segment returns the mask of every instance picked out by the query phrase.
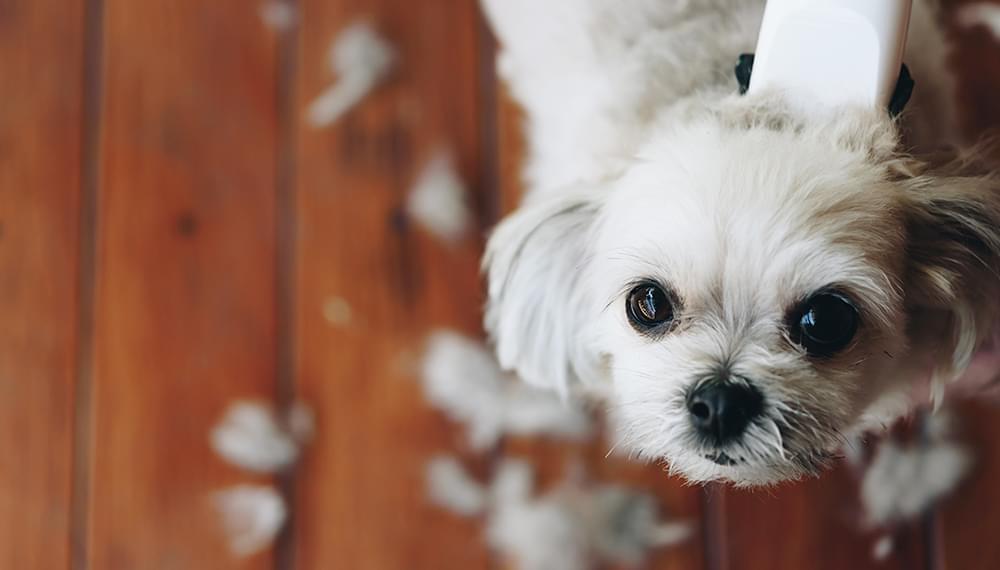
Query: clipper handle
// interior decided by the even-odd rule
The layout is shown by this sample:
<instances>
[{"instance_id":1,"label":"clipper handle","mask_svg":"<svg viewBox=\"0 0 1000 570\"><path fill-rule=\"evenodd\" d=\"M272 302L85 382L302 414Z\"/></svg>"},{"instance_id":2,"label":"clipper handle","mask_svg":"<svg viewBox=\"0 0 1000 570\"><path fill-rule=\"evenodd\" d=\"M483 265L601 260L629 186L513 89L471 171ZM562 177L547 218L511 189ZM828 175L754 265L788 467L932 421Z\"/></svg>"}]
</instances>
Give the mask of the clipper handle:
<instances>
[{"instance_id":1,"label":"clipper handle","mask_svg":"<svg viewBox=\"0 0 1000 570\"><path fill-rule=\"evenodd\" d=\"M749 88L750 93L768 89L781 89L797 104L806 107L859 104L888 108L899 78L913 0L767 0L757 46Z\"/></svg>"}]
</instances>

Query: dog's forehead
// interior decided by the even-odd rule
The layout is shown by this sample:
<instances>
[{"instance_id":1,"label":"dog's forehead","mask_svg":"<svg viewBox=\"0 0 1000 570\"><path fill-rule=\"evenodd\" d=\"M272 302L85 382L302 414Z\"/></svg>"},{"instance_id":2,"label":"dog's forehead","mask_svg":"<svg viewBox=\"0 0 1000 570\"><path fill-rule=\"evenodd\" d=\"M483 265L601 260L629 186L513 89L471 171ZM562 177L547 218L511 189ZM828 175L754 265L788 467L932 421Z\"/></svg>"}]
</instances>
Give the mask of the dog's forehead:
<instances>
[{"instance_id":1,"label":"dog's forehead","mask_svg":"<svg viewBox=\"0 0 1000 570\"><path fill-rule=\"evenodd\" d=\"M667 148L660 158L640 161L619 181L609 199L597 245L614 269L610 274L661 279L685 294L717 294L712 288L761 290L766 301L783 301L827 285L846 281L867 280L885 268L873 266L872 248L899 233L888 205L889 197L881 196L877 174L835 155L824 162L804 150L786 146L764 150L740 142L712 147L707 156L688 148Z\"/></svg>"}]
</instances>

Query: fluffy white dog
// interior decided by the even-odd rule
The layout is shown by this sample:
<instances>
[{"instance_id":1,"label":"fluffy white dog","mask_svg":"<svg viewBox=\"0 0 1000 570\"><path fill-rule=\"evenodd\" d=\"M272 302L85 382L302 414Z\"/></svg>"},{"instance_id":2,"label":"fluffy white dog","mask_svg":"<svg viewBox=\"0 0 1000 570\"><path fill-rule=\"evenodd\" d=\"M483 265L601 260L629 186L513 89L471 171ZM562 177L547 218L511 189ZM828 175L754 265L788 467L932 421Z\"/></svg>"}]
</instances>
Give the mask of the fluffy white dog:
<instances>
[{"instance_id":1,"label":"fluffy white dog","mask_svg":"<svg viewBox=\"0 0 1000 570\"><path fill-rule=\"evenodd\" d=\"M798 114L776 93L741 96L732 71L738 55L754 51L764 0L483 0L501 44L499 69L527 113L531 156L526 175L529 191L522 206L494 230L485 259L489 290L486 321L501 363L530 383L565 390L579 386L608 391L626 443L639 455L663 460L692 481L728 480L740 485L764 484L817 472L846 437L905 414L917 393L927 394L963 375L971 365L991 379L1000 367L993 352L1000 305L1000 180L985 164L983 148L949 156L928 151L952 140L951 83L943 64L946 48L931 7L916 3L907 62L917 82L914 99L900 119L883 111L847 107L806 115Z\"/></svg>"}]
</instances>

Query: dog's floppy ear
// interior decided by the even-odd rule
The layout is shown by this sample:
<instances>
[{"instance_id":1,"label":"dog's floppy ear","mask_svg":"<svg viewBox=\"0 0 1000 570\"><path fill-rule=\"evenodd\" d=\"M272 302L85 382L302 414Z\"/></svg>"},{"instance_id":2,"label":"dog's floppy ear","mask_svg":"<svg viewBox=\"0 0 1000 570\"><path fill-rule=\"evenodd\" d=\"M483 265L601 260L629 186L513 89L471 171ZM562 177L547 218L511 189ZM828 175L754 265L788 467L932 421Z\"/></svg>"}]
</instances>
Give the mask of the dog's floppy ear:
<instances>
[{"instance_id":1,"label":"dog's floppy ear","mask_svg":"<svg viewBox=\"0 0 1000 570\"><path fill-rule=\"evenodd\" d=\"M597 190L567 192L524 205L498 225L489 240L483 266L488 282L488 296L485 323L495 345L500 364L506 369L515 370L527 383L564 392L576 381L587 381L595 376L599 358L587 346L587 320L592 306L586 290L586 277L592 231L601 203Z\"/></svg>"},{"instance_id":2,"label":"dog's floppy ear","mask_svg":"<svg viewBox=\"0 0 1000 570\"><path fill-rule=\"evenodd\" d=\"M998 148L992 144L979 147L938 167L922 165L904 168L906 199L910 269L908 279L913 288L911 302L919 308L932 310L945 318L944 338L940 339L950 358L941 363L935 377L946 382L964 371L977 347L987 339L1000 316L1000 174L976 157L989 157Z\"/></svg>"}]
</instances>

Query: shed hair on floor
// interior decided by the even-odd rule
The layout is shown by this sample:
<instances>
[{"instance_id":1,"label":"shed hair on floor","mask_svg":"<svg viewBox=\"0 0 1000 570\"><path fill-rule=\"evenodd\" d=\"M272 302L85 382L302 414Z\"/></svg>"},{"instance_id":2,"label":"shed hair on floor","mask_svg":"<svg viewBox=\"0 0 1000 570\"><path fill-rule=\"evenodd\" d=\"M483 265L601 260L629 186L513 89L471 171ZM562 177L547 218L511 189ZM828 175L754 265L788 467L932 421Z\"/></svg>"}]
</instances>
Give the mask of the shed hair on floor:
<instances>
[{"instance_id":1,"label":"shed hair on floor","mask_svg":"<svg viewBox=\"0 0 1000 570\"><path fill-rule=\"evenodd\" d=\"M223 417L210 433L210 440L212 447L218 455L231 464L250 471L262 473L275 473L288 467L298 459L301 446L313 436L314 422L311 410L301 404L294 404L283 418L279 418L272 407L264 403L252 401L237 401L229 407Z\"/></svg>"},{"instance_id":2,"label":"shed hair on floor","mask_svg":"<svg viewBox=\"0 0 1000 570\"><path fill-rule=\"evenodd\" d=\"M674 546L690 538L694 530L689 523L681 521L661 521L655 498L642 492L615 484L589 484L569 478L549 492L536 497L532 466L520 460L505 460L499 466L490 485L477 484L454 458L437 457L428 464L427 473L430 499L438 505L463 516L485 515L487 519L486 537L491 547L522 570L588 570L604 563L633 566L641 565L653 548Z\"/></svg>"},{"instance_id":3,"label":"shed hair on floor","mask_svg":"<svg viewBox=\"0 0 1000 570\"><path fill-rule=\"evenodd\" d=\"M238 557L247 557L268 548L274 541L286 521L287 511L283 497L274 489L268 486L239 485L214 493L212 497L214 505L221 518L221 522L231 551Z\"/></svg>"},{"instance_id":4,"label":"shed hair on floor","mask_svg":"<svg viewBox=\"0 0 1000 570\"><path fill-rule=\"evenodd\" d=\"M483 344L453 332L441 330L430 335L424 355L421 375L425 398L452 419L465 425L470 446L479 451L493 447L504 434L525 435L539 435L574 440L583 439L591 433L591 419L580 403L574 400L563 401L553 393L526 385L501 370L488 349Z\"/></svg>"},{"instance_id":5,"label":"shed hair on floor","mask_svg":"<svg viewBox=\"0 0 1000 570\"><path fill-rule=\"evenodd\" d=\"M379 35L371 23L361 20L351 24L338 35L330 48L329 59L330 66L337 79L336 83L319 95L307 109L307 121L314 127L325 127L335 122L359 103L380 83L386 78L396 63L397 57L396 51L389 42Z\"/></svg>"}]
</instances>

